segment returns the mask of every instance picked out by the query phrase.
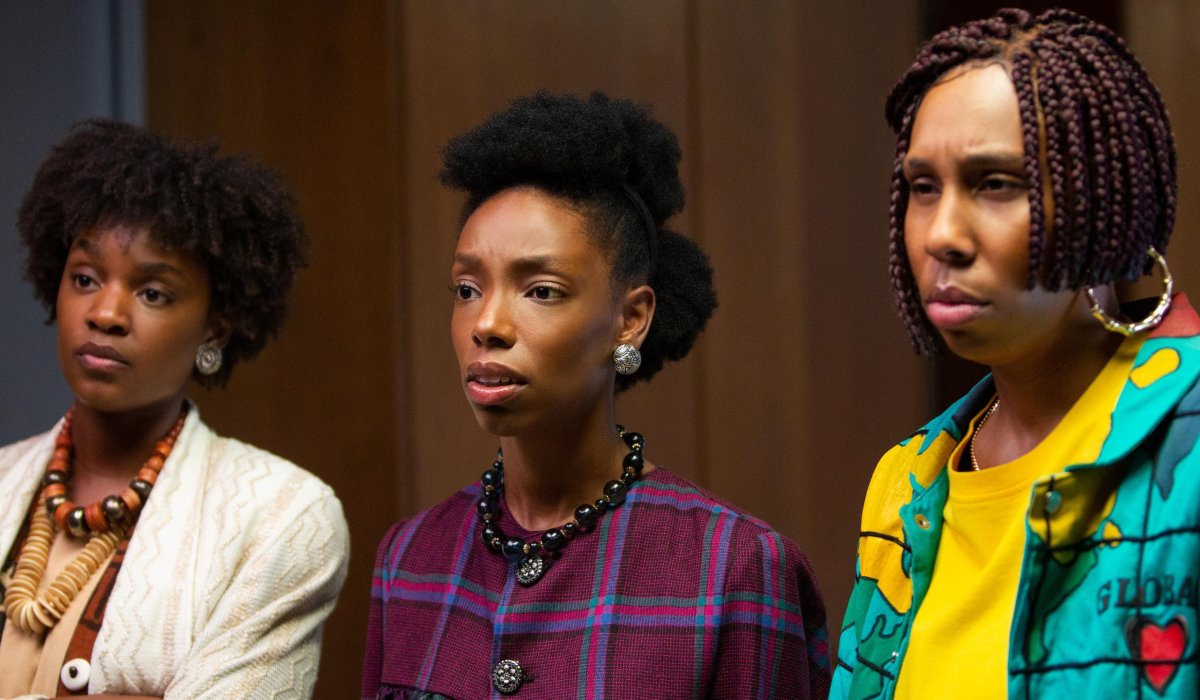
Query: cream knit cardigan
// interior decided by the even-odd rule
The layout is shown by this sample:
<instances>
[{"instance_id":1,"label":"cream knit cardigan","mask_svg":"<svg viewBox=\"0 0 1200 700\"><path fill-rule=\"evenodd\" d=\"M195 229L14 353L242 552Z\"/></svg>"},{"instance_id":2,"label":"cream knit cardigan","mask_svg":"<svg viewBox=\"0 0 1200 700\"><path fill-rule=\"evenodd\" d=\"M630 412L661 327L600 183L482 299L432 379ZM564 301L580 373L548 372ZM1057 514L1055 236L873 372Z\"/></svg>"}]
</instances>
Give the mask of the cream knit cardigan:
<instances>
[{"instance_id":1,"label":"cream knit cardigan","mask_svg":"<svg viewBox=\"0 0 1200 700\"><path fill-rule=\"evenodd\" d=\"M217 436L201 420L194 406L142 513L115 584L92 655L89 693L140 694L173 698L310 698L317 673L322 624L332 610L345 577L349 550L347 526L338 499L326 484L288 461L238 441ZM52 431L0 449L0 563L7 557L52 453L57 427Z\"/></svg>"}]
</instances>

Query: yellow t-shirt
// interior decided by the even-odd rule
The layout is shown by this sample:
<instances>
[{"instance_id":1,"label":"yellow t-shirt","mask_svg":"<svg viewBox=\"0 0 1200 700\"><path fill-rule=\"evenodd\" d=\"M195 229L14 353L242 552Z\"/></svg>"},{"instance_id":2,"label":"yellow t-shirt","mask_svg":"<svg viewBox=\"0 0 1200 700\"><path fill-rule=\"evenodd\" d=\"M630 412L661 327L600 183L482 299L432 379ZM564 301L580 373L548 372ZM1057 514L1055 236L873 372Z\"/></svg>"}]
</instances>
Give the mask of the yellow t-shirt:
<instances>
[{"instance_id":1,"label":"yellow t-shirt","mask_svg":"<svg viewBox=\"0 0 1200 700\"><path fill-rule=\"evenodd\" d=\"M1110 429L1110 416L1143 338L1135 336L1126 340L1052 432L1032 450L1014 461L977 472L949 469L949 495L943 511L944 522L930 587L916 615L896 689L895 698L1006 698L1008 646L1025 540L1025 523L1033 483L1070 465L1095 460ZM970 432L950 457L950 466L971 458L965 450L982 412L971 423Z\"/></svg>"}]
</instances>

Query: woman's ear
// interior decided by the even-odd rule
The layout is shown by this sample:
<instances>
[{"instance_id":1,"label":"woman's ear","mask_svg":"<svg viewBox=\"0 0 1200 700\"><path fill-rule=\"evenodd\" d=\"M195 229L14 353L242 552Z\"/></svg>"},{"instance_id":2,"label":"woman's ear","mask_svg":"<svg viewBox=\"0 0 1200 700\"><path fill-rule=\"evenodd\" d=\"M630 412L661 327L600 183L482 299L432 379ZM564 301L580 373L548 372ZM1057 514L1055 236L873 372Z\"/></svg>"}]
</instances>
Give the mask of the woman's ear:
<instances>
[{"instance_id":1,"label":"woman's ear","mask_svg":"<svg viewBox=\"0 0 1200 700\"><path fill-rule=\"evenodd\" d=\"M232 325L222 316L213 315L209 322L209 332L205 340L205 344L215 346L219 348L224 348L229 341L232 335Z\"/></svg>"},{"instance_id":2,"label":"woman's ear","mask_svg":"<svg viewBox=\"0 0 1200 700\"><path fill-rule=\"evenodd\" d=\"M647 285L641 285L626 292L623 299L621 319L617 342L621 344L627 343L640 348L648 333L653 319L656 303L656 297L653 289Z\"/></svg>"}]
</instances>

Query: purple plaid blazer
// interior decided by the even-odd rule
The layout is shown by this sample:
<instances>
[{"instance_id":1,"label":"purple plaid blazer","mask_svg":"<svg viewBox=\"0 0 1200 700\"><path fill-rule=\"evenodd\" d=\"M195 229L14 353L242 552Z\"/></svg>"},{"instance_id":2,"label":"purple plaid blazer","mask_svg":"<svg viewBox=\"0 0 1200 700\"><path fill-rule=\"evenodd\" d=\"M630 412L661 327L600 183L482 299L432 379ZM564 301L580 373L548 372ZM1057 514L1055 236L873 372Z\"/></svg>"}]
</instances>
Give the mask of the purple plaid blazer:
<instances>
[{"instance_id":1,"label":"purple plaid blazer","mask_svg":"<svg viewBox=\"0 0 1200 700\"><path fill-rule=\"evenodd\" d=\"M515 582L515 566L484 546L475 509L480 487L470 486L440 504L392 527L378 547L362 691L363 698L503 698L490 682L494 666L503 659L517 660L525 676L513 698L824 698L828 691L830 671L825 609L808 562L795 544L766 525L660 467L636 482L624 505L602 516L594 530L571 541L539 582L527 588ZM500 498L502 529L514 537L533 538L513 521Z\"/></svg>"}]
</instances>

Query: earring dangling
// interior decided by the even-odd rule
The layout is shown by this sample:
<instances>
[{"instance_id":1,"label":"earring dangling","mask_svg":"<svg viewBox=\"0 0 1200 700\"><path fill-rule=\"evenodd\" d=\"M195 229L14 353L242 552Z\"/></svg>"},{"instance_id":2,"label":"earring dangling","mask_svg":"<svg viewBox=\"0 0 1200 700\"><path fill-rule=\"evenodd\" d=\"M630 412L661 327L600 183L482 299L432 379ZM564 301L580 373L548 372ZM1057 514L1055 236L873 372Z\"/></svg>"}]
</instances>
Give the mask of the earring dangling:
<instances>
[{"instance_id":1,"label":"earring dangling","mask_svg":"<svg viewBox=\"0 0 1200 700\"><path fill-rule=\"evenodd\" d=\"M1141 321L1135 322L1126 322L1120 321L1107 314L1097 301L1092 287L1087 288L1086 294L1091 306L1091 313L1103 326L1106 330L1125 336L1129 336L1155 327L1162 321L1171 305L1171 298L1173 291L1173 278L1169 271L1165 258L1152 246L1147 249L1148 255L1161 270L1163 277L1163 292L1156 307L1151 314Z\"/></svg>"},{"instance_id":2,"label":"earring dangling","mask_svg":"<svg viewBox=\"0 0 1200 700\"><path fill-rule=\"evenodd\" d=\"M636 372L639 368L641 364L641 355L639 351L635 346L626 343L618 346L613 353L613 362L617 372L623 375L630 375Z\"/></svg>"},{"instance_id":3,"label":"earring dangling","mask_svg":"<svg viewBox=\"0 0 1200 700\"><path fill-rule=\"evenodd\" d=\"M195 365L197 370L204 376L210 376L216 373L221 367L223 359L222 351L220 347L214 344L204 343L199 346L195 358Z\"/></svg>"}]
</instances>

